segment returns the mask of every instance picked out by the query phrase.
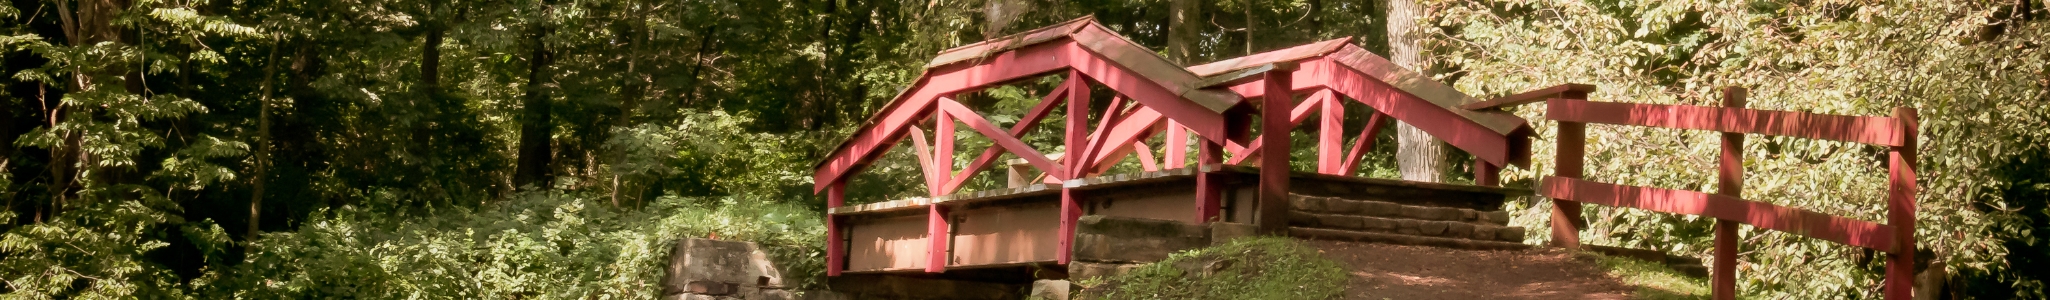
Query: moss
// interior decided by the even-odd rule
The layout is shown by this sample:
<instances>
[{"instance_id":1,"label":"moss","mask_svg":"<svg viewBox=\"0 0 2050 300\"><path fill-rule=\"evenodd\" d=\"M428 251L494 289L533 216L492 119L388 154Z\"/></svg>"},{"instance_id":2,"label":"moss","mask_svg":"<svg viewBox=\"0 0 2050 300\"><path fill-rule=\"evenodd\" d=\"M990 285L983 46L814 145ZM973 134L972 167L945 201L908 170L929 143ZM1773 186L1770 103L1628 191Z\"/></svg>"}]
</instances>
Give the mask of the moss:
<instances>
[{"instance_id":1,"label":"moss","mask_svg":"<svg viewBox=\"0 0 2050 300\"><path fill-rule=\"evenodd\" d=\"M1690 277L1659 263L1624 257L1613 257L1587 253L1582 255L1593 256L1601 267L1607 270L1609 274L1636 288L1633 299L1710 299L1710 291L1705 279Z\"/></svg>"},{"instance_id":2,"label":"moss","mask_svg":"<svg viewBox=\"0 0 2050 300\"><path fill-rule=\"evenodd\" d=\"M1176 253L1165 260L1145 265L1125 274L1084 280L1078 284L1083 288L1082 299L1333 299L1342 294L1346 280L1345 273L1338 263L1322 257L1312 248L1290 239L1273 237L1251 237L1233 240L1222 245Z\"/></svg>"}]
</instances>

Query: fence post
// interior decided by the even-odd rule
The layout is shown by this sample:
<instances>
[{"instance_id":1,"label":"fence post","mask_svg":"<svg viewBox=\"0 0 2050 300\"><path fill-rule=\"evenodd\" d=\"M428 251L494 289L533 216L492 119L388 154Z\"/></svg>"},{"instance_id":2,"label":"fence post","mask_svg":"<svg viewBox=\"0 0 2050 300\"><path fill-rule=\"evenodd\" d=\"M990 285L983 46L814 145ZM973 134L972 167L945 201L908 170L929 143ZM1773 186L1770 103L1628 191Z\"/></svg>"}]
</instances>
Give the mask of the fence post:
<instances>
[{"instance_id":1,"label":"fence post","mask_svg":"<svg viewBox=\"0 0 2050 300\"><path fill-rule=\"evenodd\" d=\"M1558 140L1557 144L1555 173L1557 177L1578 179L1583 178L1586 141L1585 123L1577 122L1558 122L1556 135ZM1570 249L1580 249L1578 233L1585 224L1582 218L1582 205L1578 202L1552 199L1553 208L1551 213L1552 237L1552 246ZM1576 94L1562 95L1562 98L1577 99L1586 99L1586 94Z\"/></svg>"},{"instance_id":2,"label":"fence post","mask_svg":"<svg viewBox=\"0 0 2050 300\"><path fill-rule=\"evenodd\" d=\"M1265 87L1261 110L1262 117L1261 136L1263 143L1259 162L1260 170L1257 224L1263 234L1287 235L1288 216L1291 212L1288 196L1290 169L1289 163L1291 150L1290 130L1293 125L1290 119L1293 98L1291 94L1293 65L1278 65L1274 69L1264 74L1263 83Z\"/></svg>"},{"instance_id":3,"label":"fence post","mask_svg":"<svg viewBox=\"0 0 2050 300\"><path fill-rule=\"evenodd\" d=\"M828 276L838 276L843 268L845 259L844 248L842 241L842 226L843 217L830 214L830 209L844 206L846 184L843 178L841 181L836 181L830 184L827 190L827 203L829 208L826 222L827 230L827 260L826 271Z\"/></svg>"},{"instance_id":4,"label":"fence post","mask_svg":"<svg viewBox=\"0 0 2050 300\"><path fill-rule=\"evenodd\" d=\"M1713 297L1720 300L1736 299L1736 275L1737 255L1740 250L1738 226L1741 224L1733 220L1717 219L1714 225L1714 256L1711 285ZM1718 194L1734 197L1741 199L1744 174L1743 167L1743 153L1744 137L1742 133L1721 132L1720 157L1718 163ZM1738 87L1728 87L1723 90L1722 106L1732 108L1745 108L1748 90Z\"/></svg>"},{"instance_id":5,"label":"fence post","mask_svg":"<svg viewBox=\"0 0 2050 300\"><path fill-rule=\"evenodd\" d=\"M1885 298L1891 300L1904 300L1912 298L1916 246L1915 233L1917 189L1916 172L1918 137L1918 111L1909 107L1896 107L1892 116L1900 122L1897 132L1900 136L1901 146L1892 146L1889 157L1889 176L1888 225L1892 225L1895 244L1893 251L1888 251L1884 290Z\"/></svg>"},{"instance_id":6,"label":"fence post","mask_svg":"<svg viewBox=\"0 0 2050 300\"><path fill-rule=\"evenodd\" d=\"M931 273L943 273L947 266L948 248L951 237L949 233L949 224L946 219L949 209L938 203L933 203L929 205L928 228L928 262L924 272Z\"/></svg>"},{"instance_id":7,"label":"fence post","mask_svg":"<svg viewBox=\"0 0 2050 300\"><path fill-rule=\"evenodd\" d=\"M1087 168L1085 164L1087 155L1083 149L1086 143L1088 111L1090 100L1089 88L1085 76L1080 71L1070 69L1068 79L1073 85L1068 88L1067 111L1064 142L1065 151L1063 156L1065 177L1070 181L1080 180ZM1063 182L1059 215L1059 233L1057 263L1066 266L1071 260L1075 228L1082 211L1079 202L1081 197L1074 188Z\"/></svg>"}]
</instances>

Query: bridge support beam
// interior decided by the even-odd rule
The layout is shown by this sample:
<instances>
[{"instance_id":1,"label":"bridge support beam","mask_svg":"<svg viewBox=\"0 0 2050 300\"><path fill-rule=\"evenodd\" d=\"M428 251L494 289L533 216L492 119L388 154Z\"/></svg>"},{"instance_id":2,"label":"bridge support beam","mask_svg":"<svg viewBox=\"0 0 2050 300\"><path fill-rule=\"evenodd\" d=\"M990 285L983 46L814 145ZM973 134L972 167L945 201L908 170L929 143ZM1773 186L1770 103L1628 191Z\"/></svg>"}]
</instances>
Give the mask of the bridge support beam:
<instances>
[{"instance_id":1,"label":"bridge support beam","mask_svg":"<svg viewBox=\"0 0 2050 300\"><path fill-rule=\"evenodd\" d=\"M1289 93L1294 65L1277 65L1276 70L1265 73L1263 81L1269 92L1262 96L1262 109L1261 144L1265 155L1260 155L1260 174L1257 224L1263 234L1282 235L1287 234L1288 216L1290 212L1288 195L1291 153L1291 110L1293 97Z\"/></svg>"}]
</instances>

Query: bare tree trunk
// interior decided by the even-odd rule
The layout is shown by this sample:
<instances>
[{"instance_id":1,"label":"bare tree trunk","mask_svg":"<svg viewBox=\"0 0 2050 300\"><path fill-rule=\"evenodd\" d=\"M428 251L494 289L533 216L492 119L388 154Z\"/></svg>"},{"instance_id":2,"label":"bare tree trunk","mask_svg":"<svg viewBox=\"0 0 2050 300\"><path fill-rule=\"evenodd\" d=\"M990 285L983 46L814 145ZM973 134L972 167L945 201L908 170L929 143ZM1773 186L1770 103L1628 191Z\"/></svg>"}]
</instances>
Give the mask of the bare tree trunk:
<instances>
[{"instance_id":1,"label":"bare tree trunk","mask_svg":"<svg viewBox=\"0 0 2050 300\"><path fill-rule=\"evenodd\" d=\"M552 121L552 104L545 90L545 82L552 80L547 70L553 58L545 43L544 39L552 30L545 25L536 25L528 36L531 49L529 60L529 72L523 104L523 115L517 166L514 184L518 186L533 185L541 189L547 189L552 185L553 179L550 168L553 156L551 145L554 128Z\"/></svg>"},{"instance_id":2,"label":"bare tree trunk","mask_svg":"<svg viewBox=\"0 0 2050 300\"><path fill-rule=\"evenodd\" d=\"M267 174L267 167L269 163L271 147L270 138L270 103L274 93L273 81L276 75L277 48L281 46L274 42L265 64L264 78L262 82L262 93L258 104L259 108L258 125L252 182L252 194L249 209L248 223L245 241L254 241L260 233L260 218L261 204L266 192Z\"/></svg>"},{"instance_id":3,"label":"bare tree trunk","mask_svg":"<svg viewBox=\"0 0 2050 300\"><path fill-rule=\"evenodd\" d=\"M1200 39L1201 23L1202 8L1203 2L1195 0L1173 0L1170 4L1167 47L1168 57L1173 62L1186 65L1194 63L1193 51L1195 42Z\"/></svg>"},{"instance_id":4,"label":"bare tree trunk","mask_svg":"<svg viewBox=\"0 0 2050 300\"><path fill-rule=\"evenodd\" d=\"M1445 182L1450 168L1444 143L1418 128L1403 122L1397 122L1398 146L1397 160L1400 174L1404 180L1431 182ZM1430 69L1422 54L1421 35L1417 21L1422 15L1422 10L1417 0L1393 0L1388 2L1388 37L1392 61L1397 65L1428 76Z\"/></svg>"}]
</instances>

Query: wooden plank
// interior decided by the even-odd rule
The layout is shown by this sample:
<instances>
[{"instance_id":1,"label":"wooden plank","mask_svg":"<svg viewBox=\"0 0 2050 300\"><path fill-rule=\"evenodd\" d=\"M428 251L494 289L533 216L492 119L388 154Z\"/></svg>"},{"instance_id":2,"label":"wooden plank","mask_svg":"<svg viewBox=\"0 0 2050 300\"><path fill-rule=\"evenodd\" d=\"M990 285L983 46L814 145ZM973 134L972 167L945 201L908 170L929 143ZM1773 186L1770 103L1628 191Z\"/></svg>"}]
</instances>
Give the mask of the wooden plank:
<instances>
[{"instance_id":1,"label":"wooden plank","mask_svg":"<svg viewBox=\"0 0 2050 300\"><path fill-rule=\"evenodd\" d=\"M1065 103L1066 90L1074 83L1068 81L1079 80L1076 78L1068 78L1051 92L1044 96L1040 102L1026 112L1011 128L1009 132L1010 136L1020 136L1038 126L1040 120L1050 113L1056 104ZM993 163L998 156L1003 153L1003 147L999 145L992 145L974 159L963 169L958 173L952 176L950 181L942 187L944 192L951 193L957 190L976 173Z\"/></svg>"},{"instance_id":2,"label":"wooden plank","mask_svg":"<svg viewBox=\"0 0 2050 300\"><path fill-rule=\"evenodd\" d=\"M1087 172L1094 173L1107 170L1125 156L1133 151L1129 144L1149 138L1160 131L1159 127L1162 116L1149 108L1140 107L1124 122L1118 123L1112 127L1110 133L1105 137L1103 143L1110 145L1123 145L1106 152L1100 152L1090 159Z\"/></svg>"},{"instance_id":3,"label":"wooden plank","mask_svg":"<svg viewBox=\"0 0 2050 300\"><path fill-rule=\"evenodd\" d=\"M1357 170L1358 163L1366 151L1372 150L1375 142L1375 137L1384 126L1384 120L1385 115L1378 112L1374 112L1369 119L1367 125L1356 138L1351 149L1346 155L1345 162L1341 165L1342 174L1338 175L1349 175Z\"/></svg>"},{"instance_id":4,"label":"wooden plank","mask_svg":"<svg viewBox=\"0 0 2050 300\"><path fill-rule=\"evenodd\" d=\"M1772 135L1854 142L1886 146L1902 146L1897 120L1887 117L1846 116L1795 112L1681 105L1639 104L1588 101L1569 99L1548 99L1547 116L1549 120L1729 132Z\"/></svg>"},{"instance_id":5,"label":"wooden plank","mask_svg":"<svg viewBox=\"0 0 2050 300\"><path fill-rule=\"evenodd\" d=\"M1265 142L1258 142L1269 155L1263 155L1259 165L1263 168L1259 178L1258 188L1259 194L1257 223L1261 232L1268 234L1285 235L1288 229L1288 218L1292 211L1289 206L1289 183L1291 143L1290 133L1296 122L1290 112L1279 109L1293 103L1293 97L1287 93L1270 93L1262 98L1262 138ZM1290 85L1291 74L1277 72L1268 74L1262 81L1271 89L1283 89Z\"/></svg>"},{"instance_id":6,"label":"wooden plank","mask_svg":"<svg viewBox=\"0 0 2050 300\"><path fill-rule=\"evenodd\" d=\"M1290 62L1308 58L1322 56L1337 50L1341 47L1349 44L1352 36L1322 41L1271 51L1213 62L1185 68L1190 72L1198 76L1209 77L1227 72L1280 62Z\"/></svg>"},{"instance_id":7,"label":"wooden plank","mask_svg":"<svg viewBox=\"0 0 2050 300\"><path fill-rule=\"evenodd\" d=\"M1187 131L1179 124L1171 120L1167 120L1167 136L1164 142L1166 169L1178 169L1186 167L1188 140Z\"/></svg>"},{"instance_id":8,"label":"wooden plank","mask_svg":"<svg viewBox=\"0 0 2050 300\"><path fill-rule=\"evenodd\" d=\"M1512 152L1509 139L1517 129L1527 128L1524 120L1502 112L1479 112L1440 106L1423 98L1408 94L1363 72L1340 65L1328 57L1304 61L1301 69L1294 72L1294 91L1301 91L1320 88L1328 88L1398 120L1411 124L1458 148L1490 162L1505 166L1529 154ZM1256 84L1233 86L1231 90L1249 98L1264 95L1266 89Z\"/></svg>"},{"instance_id":9,"label":"wooden plank","mask_svg":"<svg viewBox=\"0 0 2050 300\"><path fill-rule=\"evenodd\" d=\"M827 263L825 267L828 276L838 276L845 267L846 249L843 240L844 217L829 214L826 221L827 231L827 245L826 249ZM837 208L845 203L845 181L830 183L826 193L829 208Z\"/></svg>"},{"instance_id":10,"label":"wooden plank","mask_svg":"<svg viewBox=\"0 0 2050 300\"><path fill-rule=\"evenodd\" d=\"M941 273L945 271L948 259L949 243L952 236L949 231L950 227L947 218L949 209L944 205L928 205L927 230L928 245L927 250L927 262L925 266L925 273Z\"/></svg>"},{"instance_id":11,"label":"wooden plank","mask_svg":"<svg viewBox=\"0 0 2050 300\"><path fill-rule=\"evenodd\" d=\"M1264 144L1264 134L1262 137L1254 138L1249 145L1244 145L1228 144L1225 149L1234 156L1225 164L1234 165L1242 163L1246 160L1251 158L1257 156ZM1306 120L1310 113L1315 112L1319 107L1322 102L1317 98L1309 98L1302 102L1296 104L1289 114L1288 122L1291 128L1301 123Z\"/></svg>"},{"instance_id":12,"label":"wooden plank","mask_svg":"<svg viewBox=\"0 0 2050 300\"><path fill-rule=\"evenodd\" d=\"M1082 157L1093 160L1085 160L1081 165L1095 164L1094 158L1102 149L1105 145L1104 136L1110 129L1128 115L1130 111L1124 107L1125 97L1113 95L1111 101L1099 118L1098 124L1086 139L1087 145L1082 153L1087 154ZM1110 144L1116 146L1122 146L1122 144ZM1137 104L1132 109L1138 109Z\"/></svg>"},{"instance_id":13,"label":"wooden plank","mask_svg":"<svg viewBox=\"0 0 2050 300\"><path fill-rule=\"evenodd\" d=\"M1895 249L1893 227L1875 223L1725 196L1691 191L1616 185L1554 176L1545 178L1537 191L1542 195L1555 199L1641 209L1669 213L1702 216L1734 221L1759 227L1855 246L1884 251Z\"/></svg>"},{"instance_id":14,"label":"wooden plank","mask_svg":"<svg viewBox=\"0 0 2050 300\"><path fill-rule=\"evenodd\" d=\"M1135 141L1130 144L1131 147L1139 157L1142 167L1145 172L1153 172L1161 170L1155 161L1155 158L1152 154L1153 150L1141 141Z\"/></svg>"},{"instance_id":15,"label":"wooden plank","mask_svg":"<svg viewBox=\"0 0 2050 300\"><path fill-rule=\"evenodd\" d=\"M1544 101L1551 98L1573 98L1584 99L1586 94L1590 94L1596 90L1594 85L1568 83L1537 90L1491 99L1485 101L1463 104L1458 108L1470 110L1480 110L1497 109ZM1577 97L1569 97L1566 93L1578 93Z\"/></svg>"},{"instance_id":16,"label":"wooden plank","mask_svg":"<svg viewBox=\"0 0 2050 300\"><path fill-rule=\"evenodd\" d=\"M1722 300L1735 300L1737 292L1736 266L1741 247L1737 223L1733 220L1725 219L1717 219L1713 229L1714 235L1713 262L1711 276L1711 290L1714 298ZM1718 181L1717 195L1742 199L1743 179L1743 153L1744 137L1742 133L1721 133L1720 154L1718 160ZM1728 108L1745 108L1747 91L1740 88L1731 87L1724 89L1722 105Z\"/></svg>"},{"instance_id":17,"label":"wooden plank","mask_svg":"<svg viewBox=\"0 0 2050 300\"><path fill-rule=\"evenodd\" d=\"M1006 148L1010 152L1028 161L1036 168L1049 174L1063 174L1055 178L1067 179L1065 169L1059 164L1055 163L1028 145L1003 131L999 131L985 119L978 114L957 102L950 101L943 101L939 104L940 108L958 117L961 121L991 140L996 144Z\"/></svg>"},{"instance_id":18,"label":"wooden plank","mask_svg":"<svg viewBox=\"0 0 2050 300\"><path fill-rule=\"evenodd\" d=\"M1075 58L1072 68L1101 84L1146 106L1153 108L1169 118L1181 123L1199 136L1210 140L1224 135L1222 111L1238 104L1242 99L1229 93L1216 91L1182 89L1143 77L1138 72L1101 57L1080 46L1073 46L1067 56ZM1178 67L1172 71L1186 73Z\"/></svg>"},{"instance_id":19,"label":"wooden plank","mask_svg":"<svg viewBox=\"0 0 2050 300\"><path fill-rule=\"evenodd\" d=\"M1336 175L1344 173L1340 168L1344 162L1344 135L1343 120L1345 116L1343 102L1337 100L1330 90L1320 90L1310 97L1320 102L1321 109L1318 137L1318 172Z\"/></svg>"},{"instance_id":20,"label":"wooden plank","mask_svg":"<svg viewBox=\"0 0 2050 300\"><path fill-rule=\"evenodd\" d=\"M1580 178L1584 175L1585 145L1586 136L1585 124L1573 122L1558 122L1556 135L1559 140L1556 144L1555 171L1556 177L1569 178ZM1580 246L1578 233L1585 227L1585 221L1582 217L1583 209L1579 202L1550 199L1553 206L1551 212L1551 242L1553 246L1577 250Z\"/></svg>"},{"instance_id":21,"label":"wooden plank","mask_svg":"<svg viewBox=\"0 0 2050 300\"><path fill-rule=\"evenodd\" d=\"M929 144L925 136L925 130L921 127L914 125L911 134L916 158L929 195L934 195L939 193L940 189L939 179L931 157Z\"/></svg>"},{"instance_id":22,"label":"wooden plank","mask_svg":"<svg viewBox=\"0 0 2050 300\"><path fill-rule=\"evenodd\" d=\"M951 181L953 174L954 153L957 140L955 138L956 124L951 115L943 112L935 112L934 147L932 165L935 171L935 183L932 188L931 196L937 197L951 193L953 191L946 188L946 184Z\"/></svg>"},{"instance_id":23,"label":"wooden plank","mask_svg":"<svg viewBox=\"0 0 2050 300\"><path fill-rule=\"evenodd\" d=\"M1898 238L1889 246L1885 276L1887 283L1884 289L1886 300L1906 300L1912 298L1912 283L1915 277L1914 270L1916 250L1915 235L1918 187L1917 179L1919 115L1915 109L1907 107L1898 107L1893 112L1894 119L1899 121L1897 131L1901 132L1901 145L1889 148L1888 223L1892 225L1892 234Z\"/></svg>"}]
</instances>

